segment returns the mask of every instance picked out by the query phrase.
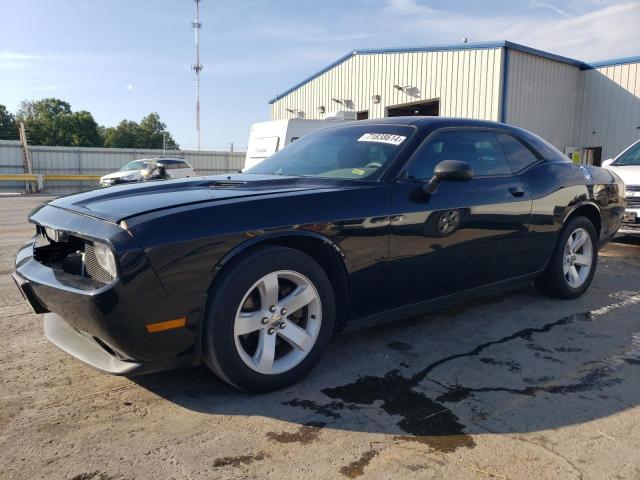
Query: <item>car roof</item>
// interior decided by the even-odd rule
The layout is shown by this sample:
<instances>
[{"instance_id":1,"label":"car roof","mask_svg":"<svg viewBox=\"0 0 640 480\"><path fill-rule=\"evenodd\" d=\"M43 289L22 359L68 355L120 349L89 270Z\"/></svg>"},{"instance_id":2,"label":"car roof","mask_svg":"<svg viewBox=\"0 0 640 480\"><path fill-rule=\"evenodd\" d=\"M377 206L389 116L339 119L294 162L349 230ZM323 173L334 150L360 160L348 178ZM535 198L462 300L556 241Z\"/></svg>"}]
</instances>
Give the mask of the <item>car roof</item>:
<instances>
[{"instance_id":1,"label":"car roof","mask_svg":"<svg viewBox=\"0 0 640 480\"><path fill-rule=\"evenodd\" d=\"M184 158L176 157L150 157L148 158L137 158L134 160L130 160L132 161L128 163L139 162L158 162L161 160L174 160L180 162L187 162Z\"/></svg>"},{"instance_id":2,"label":"car roof","mask_svg":"<svg viewBox=\"0 0 640 480\"><path fill-rule=\"evenodd\" d=\"M516 136L530 144L537 152L545 158L557 161L570 161L563 153L550 143L537 135L516 126L493 121L464 118L460 118L433 116L400 116L398 117L388 117L377 119L371 119L348 122L326 127L323 130L331 128L336 129L344 126L379 125L405 125L414 126L424 135L443 128L456 127L464 127L494 129L498 129Z\"/></svg>"},{"instance_id":3,"label":"car roof","mask_svg":"<svg viewBox=\"0 0 640 480\"><path fill-rule=\"evenodd\" d=\"M495 127L510 129L510 126L502 123L492 121L463 118L432 116L400 116L398 117L388 117L377 119L358 120L357 124L360 125L364 124L379 125L399 124L404 125L413 125L421 127L428 127L433 129L451 126L469 126L474 127L497 128ZM356 122L349 122L349 124L355 124Z\"/></svg>"}]
</instances>

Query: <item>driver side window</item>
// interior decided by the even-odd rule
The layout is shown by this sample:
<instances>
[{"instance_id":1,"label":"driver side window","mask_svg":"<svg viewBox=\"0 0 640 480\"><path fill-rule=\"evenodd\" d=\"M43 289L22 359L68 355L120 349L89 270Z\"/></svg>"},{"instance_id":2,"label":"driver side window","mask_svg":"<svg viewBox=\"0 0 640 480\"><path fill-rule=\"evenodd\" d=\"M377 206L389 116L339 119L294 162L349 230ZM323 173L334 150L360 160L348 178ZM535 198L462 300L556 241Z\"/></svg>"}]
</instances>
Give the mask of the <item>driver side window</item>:
<instances>
[{"instance_id":1,"label":"driver side window","mask_svg":"<svg viewBox=\"0 0 640 480\"><path fill-rule=\"evenodd\" d=\"M443 160L459 160L467 162L472 166L475 176L485 176L511 174L511 170L503 151L498 142L496 136L493 132L477 131L452 130L440 133L433 137L418 153L409 166L407 173L409 178L416 179L430 179L436 165Z\"/></svg>"}]
</instances>

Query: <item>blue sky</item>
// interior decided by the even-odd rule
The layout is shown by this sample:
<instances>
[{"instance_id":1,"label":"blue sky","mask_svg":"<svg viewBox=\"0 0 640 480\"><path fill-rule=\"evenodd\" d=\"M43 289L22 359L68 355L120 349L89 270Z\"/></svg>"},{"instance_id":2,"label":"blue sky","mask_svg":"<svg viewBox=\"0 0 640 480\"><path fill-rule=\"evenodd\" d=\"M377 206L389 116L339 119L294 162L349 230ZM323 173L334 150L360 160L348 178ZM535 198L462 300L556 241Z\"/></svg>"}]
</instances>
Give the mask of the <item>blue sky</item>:
<instances>
[{"instance_id":1,"label":"blue sky","mask_svg":"<svg viewBox=\"0 0 640 480\"><path fill-rule=\"evenodd\" d=\"M457 43L465 36L472 42L504 39L587 61L640 54L640 1L564 0L463 1L459 0L235 0L201 0L201 62L204 66L201 85L202 149L219 149L233 141L238 149L246 146L250 123L269 119L269 99L353 49ZM195 146L193 55L193 2L189 0L20 0L0 0L0 11L3 15L0 37L0 102L15 112L21 100L55 96L71 103L73 110L89 109L99 123L111 127L124 118L138 121L150 111L157 111L184 150Z\"/></svg>"}]
</instances>

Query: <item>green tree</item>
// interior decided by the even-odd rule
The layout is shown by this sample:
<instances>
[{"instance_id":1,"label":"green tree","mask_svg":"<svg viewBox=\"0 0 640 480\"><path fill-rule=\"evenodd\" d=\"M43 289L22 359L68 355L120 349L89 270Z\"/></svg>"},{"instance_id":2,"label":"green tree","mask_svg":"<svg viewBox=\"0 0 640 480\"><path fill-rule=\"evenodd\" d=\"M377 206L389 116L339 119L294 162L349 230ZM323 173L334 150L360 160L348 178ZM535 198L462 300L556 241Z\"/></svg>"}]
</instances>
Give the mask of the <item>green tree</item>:
<instances>
[{"instance_id":1,"label":"green tree","mask_svg":"<svg viewBox=\"0 0 640 480\"><path fill-rule=\"evenodd\" d=\"M139 124L134 121L124 120L119 123L116 127L105 128L103 134L104 142L104 146L114 148L137 148L160 149L163 147L163 138L166 138L166 149L179 149L179 145L175 141L166 129L166 125L161 121L159 115L155 112L145 116Z\"/></svg>"},{"instance_id":2,"label":"green tree","mask_svg":"<svg viewBox=\"0 0 640 480\"><path fill-rule=\"evenodd\" d=\"M71 114L69 118L69 125L71 132L71 145L76 146L94 147L103 145L103 139L100 133L98 125L89 111L79 111Z\"/></svg>"},{"instance_id":3,"label":"green tree","mask_svg":"<svg viewBox=\"0 0 640 480\"><path fill-rule=\"evenodd\" d=\"M16 122L15 117L12 113L8 111L5 105L0 104L0 140L15 140L19 139L18 127Z\"/></svg>"},{"instance_id":4,"label":"green tree","mask_svg":"<svg viewBox=\"0 0 640 480\"><path fill-rule=\"evenodd\" d=\"M58 99L52 98L35 101L26 101L22 102L17 114L18 120L23 121L27 130L29 143L35 145L70 145L70 136L68 130L68 120L66 117L71 113L71 109L68 103Z\"/></svg>"},{"instance_id":5,"label":"green tree","mask_svg":"<svg viewBox=\"0 0 640 480\"><path fill-rule=\"evenodd\" d=\"M104 143L104 147L117 148L142 148L139 144L140 132L140 126L134 121L123 120L115 127L110 127L105 130Z\"/></svg>"},{"instance_id":6,"label":"green tree","mask_svg":"<svg viewBox=\"0 0 640 480\"><path fill-rule=\"evenodd\" d=\"M19 121L24 121L27 132L29 143L35 145L74 146L102 146L102 139L99 133L97 124L88 111L72 112L70 103L54 98L47 98L36 101L23 101L17 114Z\"/></svg>"},{"instance_id":7,"label":"green tree","mask_svg":"<svg viewBox=\"0 0 640 480\"><path fill-rule=\"evenodd\" d=\"M117 148L138 148L161 149L165 140L167 149L179 149L179 147L156 112L151 113L142 119L139 125L136 121L123 120L115 127L104 127L97 124L90 112L84 111L73 112L69 103L55 98L46 98L38 101L23 101L15 117L0 104L0 138L18 138L16 123L22 120L25 124L29 143L33 145L73 146L97 147L102 146Z\"/></svg>"},{"instance_id":8,"label":"green tree","mask_svg":"<svg viewBox=\"0 0 640 480\"><path fill-rule=\"evenodd\" d=\"M176 150L180 148L166 128L166 124L161 121L158 113L152 112L142 119L140 123L141 135L141 143L144 143L144 148L163 149L163 137L167 149Z\"/></svg>"}]
</instances>

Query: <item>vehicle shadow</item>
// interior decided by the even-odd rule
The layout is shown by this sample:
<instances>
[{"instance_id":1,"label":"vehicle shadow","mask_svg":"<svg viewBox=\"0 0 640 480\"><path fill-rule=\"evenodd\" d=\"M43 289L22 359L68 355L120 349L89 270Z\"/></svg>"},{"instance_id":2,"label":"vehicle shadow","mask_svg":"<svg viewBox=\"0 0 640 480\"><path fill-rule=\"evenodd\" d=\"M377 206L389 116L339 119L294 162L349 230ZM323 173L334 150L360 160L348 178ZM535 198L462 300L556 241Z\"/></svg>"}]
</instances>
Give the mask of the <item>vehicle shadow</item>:
<instances>
[{"instance_id":1,"label":"vehicle shadow","mask_svg":"<svg viewBox=\"0 0 640 480\"><path fill-rule=\"evenodd\" d=\"M615 237L613 240L614 243L618 243L623 244L635 246L640 246L640 235L635 236L631 235L627 235L623 236Z\"/></svg>"},{"instance_id":2,"label":"vehicle shadow","mask_svg":"<svg viewBox=\"0 0 640 480\"><path fill-rule=\"evenodd\" d=\"M441 452L474 446L473 434L538 431L578 424L609 416L640 404L640 389L636 387L640 356L640 293L624 290L631 278L604 277L600 275L587 296L570 302L544 298L531 289L468 304L431 315L371 326L359 326L337 336L319 366L303 382L278 392L258 396L239 392L220 381L204 367L162 373L134 378L135 382L158 395L185 408L206 414L269 417L299 424L301 429L309 426L390 434L401 440L422 442ZM622 270L638 267L619 265ZM611 283L620 289L612 292Z\"/></svg>"}]
</instances>

